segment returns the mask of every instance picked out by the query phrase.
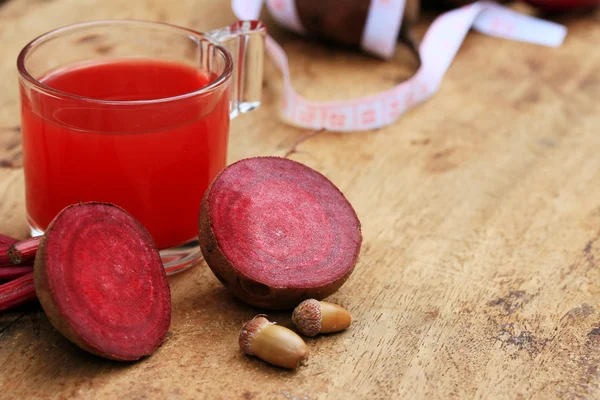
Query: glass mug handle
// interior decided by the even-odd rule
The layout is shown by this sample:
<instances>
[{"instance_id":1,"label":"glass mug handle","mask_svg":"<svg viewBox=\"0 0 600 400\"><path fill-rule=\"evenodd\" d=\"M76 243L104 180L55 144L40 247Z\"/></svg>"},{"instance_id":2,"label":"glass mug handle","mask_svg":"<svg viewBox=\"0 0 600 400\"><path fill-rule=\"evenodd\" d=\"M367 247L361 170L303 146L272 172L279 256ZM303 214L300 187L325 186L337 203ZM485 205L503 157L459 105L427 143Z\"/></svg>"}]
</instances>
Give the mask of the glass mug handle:
<instances>
[{"instance_id":1,"label":"glass mug handle","mask_svg":"<svg viewBox=\"0 0 600 400\"><path fill-rule=\"evenodd\" d=\"M232 85L230 111L230 118L257 108L260 104L262 86L266 27L261 21L239 21L229 26L208 32L206 35L229 52L233 61Z\"/></svg>"}]
</instances>

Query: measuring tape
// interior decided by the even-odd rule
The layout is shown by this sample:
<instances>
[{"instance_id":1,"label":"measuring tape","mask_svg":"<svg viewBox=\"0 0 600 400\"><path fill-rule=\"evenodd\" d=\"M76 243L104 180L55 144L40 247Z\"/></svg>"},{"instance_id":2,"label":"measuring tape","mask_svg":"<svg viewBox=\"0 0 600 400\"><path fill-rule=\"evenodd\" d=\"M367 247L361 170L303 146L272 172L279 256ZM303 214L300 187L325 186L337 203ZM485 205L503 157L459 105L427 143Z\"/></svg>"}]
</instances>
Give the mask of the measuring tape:
<instances>
[{"instance_id":1,"label":"measuring tape","mask_svg":"<svg viewBox=\"0 0 600 400\"><path fill-rule=\"evenodd\" d=\"M419 47L421 65L415 75L395 87L374 95L342 101L311 101L299 95L292 85L287 56L281 46L269 35L266 40L266 50L283 77L282 115L289 124L308 129L324 129L334 131L361 131L383 127L396 121L402 114L433 96L439 89L443 78L469 30L473 28L482 33L496 37L553 47L561 46L566 34L566 28L561 25L521 14L492 2L480 1L445 13L437 17L427 31ZM372 0L370 6L361 41L361 48L365 51L384 59L389 59L394 52L405 5L405 0ZM301 34L306 34L297 13L294 0L266 0L269 11L277 22ZM232 0L232 7L237 18L244 20L259 18L265 0Z\"/></svg>"}]
</instances>

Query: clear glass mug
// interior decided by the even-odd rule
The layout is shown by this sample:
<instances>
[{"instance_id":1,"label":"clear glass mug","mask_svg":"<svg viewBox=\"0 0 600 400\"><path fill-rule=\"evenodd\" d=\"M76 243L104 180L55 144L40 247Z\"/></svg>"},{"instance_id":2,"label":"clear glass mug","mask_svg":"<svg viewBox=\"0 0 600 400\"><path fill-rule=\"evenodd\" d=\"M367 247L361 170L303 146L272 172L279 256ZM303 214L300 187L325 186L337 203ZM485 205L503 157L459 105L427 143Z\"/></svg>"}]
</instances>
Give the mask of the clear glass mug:
<instances>
[{"instance_id":1,"label":"clear glass mug","mask_svg":"<svg viewBox=\"0 0 600 400\"><path fill-rule=\"evenodd\" d=\"M198 244L198 218L202 196L210 182L226 164L230 118L259 106L262 85L265 27L260 21L241 21L225 28L203 33L163 23L118 20L89 22L60 28L40 36L24 47L18 58L27 217L32 235L40 235L59 211L70 204L91 201L111 202L126 209L147 228L155 240L168 273L179 272L199 262L202 256Z\"/></svg>"}]
</instances>

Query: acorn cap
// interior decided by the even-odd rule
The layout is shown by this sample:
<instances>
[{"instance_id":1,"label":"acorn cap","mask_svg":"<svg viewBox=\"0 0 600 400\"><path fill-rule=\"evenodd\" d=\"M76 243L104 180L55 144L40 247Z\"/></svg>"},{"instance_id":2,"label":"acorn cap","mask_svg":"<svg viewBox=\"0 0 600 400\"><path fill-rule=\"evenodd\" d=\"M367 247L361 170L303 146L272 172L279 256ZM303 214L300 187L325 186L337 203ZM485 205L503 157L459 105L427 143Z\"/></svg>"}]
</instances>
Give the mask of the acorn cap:
<instances>
[{"instance_id":1,"label":"acorn cap","mask_svg":"<svg viewBox=\"0 0 600 400\"><path fill-rule=\"evenodd\" d=\"M274 323L268 321L264 316L257 316L243 326L238 339L239 345L243 352L249 355L255 355L252 351L252 345L254 338L264 327Z\"/></svg>"}]
</instances>

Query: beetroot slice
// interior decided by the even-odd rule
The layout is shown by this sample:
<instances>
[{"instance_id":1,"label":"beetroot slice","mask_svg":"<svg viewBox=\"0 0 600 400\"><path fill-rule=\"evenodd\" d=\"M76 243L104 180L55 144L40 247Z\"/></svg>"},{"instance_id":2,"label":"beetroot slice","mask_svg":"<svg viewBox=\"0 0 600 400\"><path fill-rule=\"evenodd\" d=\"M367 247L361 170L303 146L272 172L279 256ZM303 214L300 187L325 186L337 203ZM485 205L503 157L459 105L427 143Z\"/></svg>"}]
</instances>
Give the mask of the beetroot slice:
<instances>
[{"instance_id":1,"label":"beetroot slice","mask_svg":"<svg viewBox=\"0 0 600 400\"><path fill-rule=\"evenodd\" d=\"M352 206L336 186L320 173L302 164L285 158L273 157L257 157L242 160L227 167L214 179L204 196L201 208L199 228L200 247L207 263L216 276L236 297L253 306L269 309L285 309L294 307L307 298L323 299L338 290L351 274L358 258L362 239L359 220Z\"/></svg>"},{"instance_id":2,"label":"beetroot slice","mask_svg":"<svg viewBox=\"0 0 600 400\"><path fill-rule=\"evenodd\" d=\"M40 302L50 321L64 336L85 350L103 357L119 360L135 360L152 353L164 340L169 328L171 316L171 302L169 284L157 249L148 231L127 212L113 205L101 203L86 203L67 207L52 221L40 243L35 262L34 270L36 291Z\"/></svg>"}]
</instances>

